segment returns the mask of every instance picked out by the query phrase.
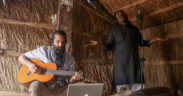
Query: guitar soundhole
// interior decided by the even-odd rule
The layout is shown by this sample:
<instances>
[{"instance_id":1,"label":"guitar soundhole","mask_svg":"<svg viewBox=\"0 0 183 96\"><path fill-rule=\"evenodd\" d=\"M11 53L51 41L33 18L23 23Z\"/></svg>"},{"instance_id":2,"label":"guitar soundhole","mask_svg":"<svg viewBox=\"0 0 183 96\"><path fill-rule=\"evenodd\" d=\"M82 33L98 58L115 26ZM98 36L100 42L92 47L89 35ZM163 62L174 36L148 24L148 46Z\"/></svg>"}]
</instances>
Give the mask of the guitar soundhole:
<instances>
[{"instance_id":1,"label":"guitar soundhole","mask_svg":"<svg viewBox=\"0 0 183 96\"><path fill-rule=\"evenodd\" d=\"M41 74L45 74L47 70L45 69L41 69L40 75Z\"/></svg>"}]
</instances>

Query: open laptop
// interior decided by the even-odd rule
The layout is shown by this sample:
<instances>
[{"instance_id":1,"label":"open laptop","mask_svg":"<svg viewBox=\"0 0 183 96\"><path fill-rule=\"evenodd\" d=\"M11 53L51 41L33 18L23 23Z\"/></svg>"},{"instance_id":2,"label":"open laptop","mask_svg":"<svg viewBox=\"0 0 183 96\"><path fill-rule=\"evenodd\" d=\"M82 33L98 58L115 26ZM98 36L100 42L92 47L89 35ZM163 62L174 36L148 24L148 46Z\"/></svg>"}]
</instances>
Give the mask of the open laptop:
<instances>
[{"instance_id":1,"label":"open laptop","mask_svg":"<svg viewBox=\"0 0 183 96\"><path fill-rule=\"evenodd\" d=\"M95 84L71 84L68 86L67 95L68 96L102 96L103 88L104 84L102 83L97 83Z\"/></svg>"}]
</instances>

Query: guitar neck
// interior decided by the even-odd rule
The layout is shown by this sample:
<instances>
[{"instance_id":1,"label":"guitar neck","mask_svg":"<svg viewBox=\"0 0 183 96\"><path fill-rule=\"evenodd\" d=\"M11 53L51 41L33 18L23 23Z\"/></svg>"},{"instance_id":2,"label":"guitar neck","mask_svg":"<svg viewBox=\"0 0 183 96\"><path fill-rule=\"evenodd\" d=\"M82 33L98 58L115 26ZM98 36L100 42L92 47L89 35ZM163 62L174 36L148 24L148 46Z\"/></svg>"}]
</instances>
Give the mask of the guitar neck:
<instances>
[{"instance_id":1,"label":"guitar neck","mask_svg":"<svg viewBox=\"0 0 183 96\"><path fill-rule=\"evenodd\" d=\"M43 74L51 74L65 76L73 76L75 73L75 71L71 71L57 70L45 70L47 71Z\"/></svg>"}]
</instances>

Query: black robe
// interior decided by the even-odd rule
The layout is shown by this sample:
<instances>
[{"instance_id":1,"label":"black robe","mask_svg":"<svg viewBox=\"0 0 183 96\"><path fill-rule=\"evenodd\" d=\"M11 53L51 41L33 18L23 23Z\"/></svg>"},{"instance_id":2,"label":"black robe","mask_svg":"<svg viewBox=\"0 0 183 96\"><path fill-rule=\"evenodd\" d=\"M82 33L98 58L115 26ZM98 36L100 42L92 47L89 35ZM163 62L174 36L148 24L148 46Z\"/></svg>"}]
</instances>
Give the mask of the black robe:
<instances>
[{"instance_id":1,"label":"black robe","mask_svg":"<svg viewBox=\"0 0 183 96\"><path fill-rule=\"evenodd\" d=\"M149 41L147 40L143 40L143 44L142 41L141 35L138 30L138 29L130 24L124 26L122 25L118 25L115 27L110 31L108 39L106 43L106 49L108 50L112 50L114 47L114 54L113 52L114 60L113 79L114 86L115 85L132 84L137 83L141 83L141 70L139 58L138 49L138 45L143 46L150 46ZM144 79L142 81L144 84Z\"/></svg>"}]
</instances>

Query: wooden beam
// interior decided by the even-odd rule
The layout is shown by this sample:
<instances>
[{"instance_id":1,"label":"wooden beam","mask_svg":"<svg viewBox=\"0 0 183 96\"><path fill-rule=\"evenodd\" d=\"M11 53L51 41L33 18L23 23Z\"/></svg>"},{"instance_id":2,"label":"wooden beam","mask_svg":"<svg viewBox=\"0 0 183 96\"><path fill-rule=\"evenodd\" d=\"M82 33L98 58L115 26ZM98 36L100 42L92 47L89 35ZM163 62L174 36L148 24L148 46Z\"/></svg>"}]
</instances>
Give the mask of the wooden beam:
<instances>
[{"instance_id":1,"label":"wooden beam","mask_svg":"<svg viewBox=\"0 0 183 96\"><path fill-rule=\"evenodd\" d=\"M88 64L97 64L95 63L99 64L103 64L105 62L106 63L107 61L108 64L112 64L113 62L113 60L103 61L105 60L97 59L92 58L94 59L92 59L86 58L81 60L80 59L79 63Z\"/></svg>"},{"instance_id":2,"label":"wooden beam","mask_svg":"<svg viewBox=\"0 0 183 96\"><path fill-rule=\"evenodd\" d=\"M143 29L147 29L153 27L159 26L170 23L180 21L178 20L183 20L183 16L181 16L177 18L174 18L167 20L163 22L157 23L159 24L154 24L143 27Z\"/></svg>"},{"instance_id":3,"label":"wooden beam","mask_svg":"<svg viewBox=\"0 0 183 96\"><path fill-rule=\"evenodd\" d=\"M112 19L108 17L108 18L102 15L98 12L95 10L91 8L79 1L76 0L73 2L80 6L86 9L99 17L112 24L114 24L114 23L113 19Z\"/></svg>"},{"instance_id":4,"label":"wooden beam","mask_svg":"<svg viewBox=\"0 0 183 96\"><path fill-rule=\"evenodd\" d=\"M75 32L74 34L83 36L88 37L93 37L100 38L104 38L108 36L109 35L100 35L94 34L87 32ZM183 38L183 34L179 34L173 33L175 34L169 34L165 35L165 38L170 39L174 39L177 38L175 39L179 38Z\"/></svg>"},{"instance_id":5,"label":"wooden beam","mask_svg":"<svg viewBox=\"0 0 183 96\"><path fill-rule=\"evenodd\" d=\"M95 39L95 38L104 38L107 37L108 35L97 35L97 34L93 34L88 32L75 32L74 34L78 35L85 36L85 37L91 37ZM96 37L94 38L94 37Z\"/></svg>"},{"instance_id":6,"label":"wooden beam","mask_svg":"<svg viewBox=\"0 0 183 96\"><path fill-rule=\"evenodd\" d=\"M0 91L0 96L29 96L29 94L25 92L17 92L5 91Z\"/></svg>"},{"instance_id":7,"label":"wooden beam","mask_svg":"<svg viewBox=\"0 0 183 96\"><path fill-rule=\"evenodd\" d=\"M0 23L12 24L17 25L23 25L31 27L43 28L50 29L54 29L57 27L50 24L44 23L28 22L17 20L10 19L0 18Z\"/></svg>"},{"instance_id":8,"label":"wooden beam","mask_svg":"<svg viewBox=\"0 0 183 96\"><path fill-rule=\"evenodd\" d=\"M173 65L171 64L176 65L177 65L181 64L182 66L183 62L182 60L166 60L168 61L165 60L163 61L145 61L145 65Z\"/></svg>"},{"instance_id":9,"label":"wooden beam","mask_svg":"<svg viewBox=\"0 0 183 96\"><path fill-rule=\"evenodd\" d=\"M182 38L183 36L183 34L167 34L165 37L169 39L180 38Z\"/></svg>"},{"instance_id":10,"label":"wooden beam","mask_svg":"<svg viewBox=\"0 0 183 96\"><path fill-rule=\"evenodd\" d=\"M168 7L160 9L154 12L149 14L149 16L153 16L158 14L167 12L179 7L182 7L183 6L183 2L175 4L174 4Z\"/></svg>"},{"instance_id":11,"label":"wooden beam","mask_svg":"<svg viewBox=\"0 0 183 96\"><path fill-rule=\"evenodd\" d=\"M179 7L183 7L183 2L179 3L177 3L172 5L168 7L162 8L154 12L152 12L144 16L146 18L151 17L158 14L165 13L174 9L175 9ZM134 22L136 19L136 17L133 18L128 21Z\"/></svg>"},{"instance_id":12,"label":"wooden beam","mask_svg":"<svg viewBox=\"0 0 183 96\"><path fill-rule=\"evenodd\" d=\"M61 0L57 1L60 3L58 3L57 16L57 30L61 30L61 14L62 16L61 11L63 8L63 7L61 3Z\"/></svg>"},{"instance_id":13,"label":"wooden beam","mask_svg":"<svg viewBox=\"0 0 183 96\"><path fill-rule=\"evenodd\" d=\"M2 53L9 56L18 57L23 54L25 53L21 52L18 52L14 51L4 50L4 53Z\"/></svg>"},{"instance_id":14,"label":"wooden beam","mask_svg":"<svg viewBox=\"0 0 183 96\"><path fill-rule=\"evenodd\" d=\"M132 2L132 4L129 4L117 9L111 11L114 13L119 10L122 10L130 8L134 6L140 5L141 4L145 2L146 1L148 0L139 0L135 2Z\"/></svg>"},{"instance_id":15,"label":"wooden beam","mask_svg":"<svg viewBox=\"0 0 183 96\"><path fill-rule=\"evenodd\" d=\"M10 56L17 57L25 53L21 52L11 51L10 50L0 49L0 53L1 51L0 55L5 55Z\"/></svg>"}]
</instances>

